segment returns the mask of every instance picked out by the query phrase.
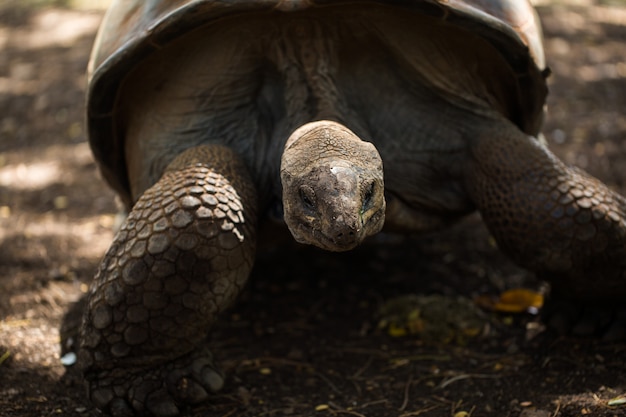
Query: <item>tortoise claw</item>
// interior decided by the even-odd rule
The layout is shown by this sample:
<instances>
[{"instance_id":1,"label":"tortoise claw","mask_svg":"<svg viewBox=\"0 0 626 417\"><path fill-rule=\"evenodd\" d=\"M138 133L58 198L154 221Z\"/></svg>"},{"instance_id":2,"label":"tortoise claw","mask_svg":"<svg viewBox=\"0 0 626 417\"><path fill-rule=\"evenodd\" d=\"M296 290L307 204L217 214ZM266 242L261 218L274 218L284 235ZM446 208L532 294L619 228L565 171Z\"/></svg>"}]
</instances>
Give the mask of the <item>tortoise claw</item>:
<instances>
[{"instance_id":1,"label":"tortoise claw","mask_svg":"<svg viewBox=\"0 0 626 417\"><path fill-rule=\"evenodd\" d=\"M91 399L99 408L115 417L122 417L140 415L148 415L158 417L167 417L180 415L180 406L197 404L204 401L209 397L209 393L213 393L222 388L224 380L222 375L215 366L211 352L207 348L203 348L161 366L149 369L137 368L120 372L101 372L89 386Z\"/></svg>"}]
</instances>

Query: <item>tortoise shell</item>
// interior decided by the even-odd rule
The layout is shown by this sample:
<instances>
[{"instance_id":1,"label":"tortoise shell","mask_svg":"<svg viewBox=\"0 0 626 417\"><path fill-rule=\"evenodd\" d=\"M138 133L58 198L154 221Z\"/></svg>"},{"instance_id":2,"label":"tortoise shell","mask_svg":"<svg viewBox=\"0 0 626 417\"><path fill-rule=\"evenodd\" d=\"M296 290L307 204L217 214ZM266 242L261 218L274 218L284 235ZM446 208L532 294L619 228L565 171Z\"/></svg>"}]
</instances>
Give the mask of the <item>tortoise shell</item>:
<instances>
[{"instance_id":1,"label":"tortoise shell","mask_svg":"<svg viewBox=\"0 0 626 417\"><path fill-rule=\"evenodd\" d=\"M264 13L269 18L278 15L305 15L315 10L338 8L352 8L357 12L359 8L376 6L401 10L404 16L424 16L465 31L488 42L510 66L514 81L507 84L507 88L499 93L499 100L506 101L506 116L525 133L536 137L542 124L547 89L545 78L546 74L540 24L534 10L527 0L394 0L385 2L334 0L243 0L226 2L211 0L118 0L113 2L103 21L93 49L89 66L89 82L87 112L87 120L90 145L104 177L128 205L132 205L124 152L124 137L116 129L117 104L120 88L128 74L141 62L167 45L194 30L222 19L254 13ZM439 88L446 90L448 84L442 83ZM448 90L448 94L459 94Z\"/></svg>"}]
</instances>

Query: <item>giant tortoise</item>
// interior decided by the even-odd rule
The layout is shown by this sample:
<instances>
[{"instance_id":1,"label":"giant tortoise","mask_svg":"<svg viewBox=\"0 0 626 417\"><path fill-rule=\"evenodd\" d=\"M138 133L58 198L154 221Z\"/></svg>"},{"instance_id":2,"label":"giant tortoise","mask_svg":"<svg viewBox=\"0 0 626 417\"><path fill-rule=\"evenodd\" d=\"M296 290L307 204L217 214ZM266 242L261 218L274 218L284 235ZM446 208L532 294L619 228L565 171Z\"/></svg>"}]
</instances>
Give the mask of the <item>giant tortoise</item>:
<instances>
[{"instance_id":1,"label":"giant tortoise","mask_svg":"<svg viewBox=\"0 0 626 417\"><path fill-rule=\"evenodd\" d=\"M554 297L572 304L617 304L626 294L626 200L581 170L564 165L539 139L547 92L540 24L528 0L392 0L388 1L326 0L114 0L99 31L90 63L87 118L90 145L103 175L130 211L96 273L83 320L80 354L89 396L96 406L113 415L177 415L185 405L203 402L224 383L204 342L217 316L237 298L253 266L258 226L279 206L280 219L297 241L332 251L347 251L382 229L411 233L435 230L477 209L500 247L515 261L552 283Z\"/></svg>"}]
</instances>

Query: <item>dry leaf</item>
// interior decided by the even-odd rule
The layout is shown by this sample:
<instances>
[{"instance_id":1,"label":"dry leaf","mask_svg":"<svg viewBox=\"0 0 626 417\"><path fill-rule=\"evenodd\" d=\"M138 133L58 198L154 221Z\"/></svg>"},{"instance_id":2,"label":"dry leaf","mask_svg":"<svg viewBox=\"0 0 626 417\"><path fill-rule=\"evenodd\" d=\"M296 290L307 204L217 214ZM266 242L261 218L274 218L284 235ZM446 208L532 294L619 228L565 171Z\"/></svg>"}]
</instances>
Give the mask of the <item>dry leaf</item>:
<instances>
[{"instance_id":1,"label":"dry leaf","mask_svg":"<svg viewBox=\"0 0 626 417\"><path fill-rule=\"evenodd\" d=\"M499 312L508 313L522 313L526 312L536 314L543 305L544 301L543 295L535 291L522 288L508 290L502 293L497 300L485 295L481 296L475 298L475 303L483 308Z\"/></svg>"}]
</instances>

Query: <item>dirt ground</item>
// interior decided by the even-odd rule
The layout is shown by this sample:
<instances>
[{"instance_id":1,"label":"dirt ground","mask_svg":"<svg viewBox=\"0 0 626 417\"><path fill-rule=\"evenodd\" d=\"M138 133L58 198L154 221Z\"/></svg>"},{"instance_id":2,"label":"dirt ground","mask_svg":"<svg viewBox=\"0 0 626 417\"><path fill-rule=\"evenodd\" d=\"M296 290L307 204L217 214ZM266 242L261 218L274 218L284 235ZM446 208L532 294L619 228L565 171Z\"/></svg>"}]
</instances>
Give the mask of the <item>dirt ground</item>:
<instances>
[{"instance_id":1,"label":"dirt ground","mask_svg":"<svg viewBox=\"0 0 626 417\"><path fill-rule=\"evenodd\" d=\"M374 416L520 416L525 417L626 416L626 407L618 400L626 395L626 344L558 336L544 330L536 316L480 313L469 300L480 294L493 294L520 286L535 289L542 285L499 253L476 215L440 234L410 239L384 236L354 252L336 255L299 247L272 249L259 254L257 266L245 294L216 327L209 342L227 377L225 389L209 404L188 411L191 416ZM70 306L84 294L100 259L112 239L116 210L113 194L101 180L86 141L83 120L86 63L101 12L58 8L27 8L17 2L0 3L0 416L95 416L74 369L62 366L59 329ZM545 136L553 150L567 162L585 169L626 195L626 2L599 3L591 0L543 1L537 6L545 28L547 59L553 71ZM453 319L450 329L404 335L396 328L380 328L382 304L406 294L440 294L435 304L459 307L463 317L476 316L471 332L454 328L462 319Z\"/></svg>"}]
</instances>

